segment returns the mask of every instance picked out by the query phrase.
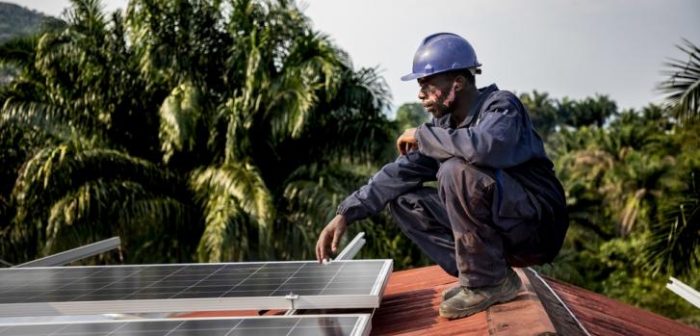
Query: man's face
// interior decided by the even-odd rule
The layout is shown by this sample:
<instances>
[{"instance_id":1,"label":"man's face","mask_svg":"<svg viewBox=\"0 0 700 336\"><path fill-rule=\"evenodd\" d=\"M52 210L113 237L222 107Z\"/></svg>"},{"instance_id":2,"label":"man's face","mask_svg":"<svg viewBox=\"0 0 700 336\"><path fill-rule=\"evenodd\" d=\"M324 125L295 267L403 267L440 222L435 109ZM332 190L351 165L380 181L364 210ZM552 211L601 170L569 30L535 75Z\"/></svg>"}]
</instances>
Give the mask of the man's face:
<instances>
[{"instance_id":1,"label":"man's face","mask_svg":"<svg viewBox=\"0 0 700 336\"><path fill-rule=\"evenodd\" d=\"M456 92L456 83L454 75L444 73L418 79L419 89L418 98L425 109L432 114L435 118L439 118L453 111Z\"/></svg>"}]
</instances>

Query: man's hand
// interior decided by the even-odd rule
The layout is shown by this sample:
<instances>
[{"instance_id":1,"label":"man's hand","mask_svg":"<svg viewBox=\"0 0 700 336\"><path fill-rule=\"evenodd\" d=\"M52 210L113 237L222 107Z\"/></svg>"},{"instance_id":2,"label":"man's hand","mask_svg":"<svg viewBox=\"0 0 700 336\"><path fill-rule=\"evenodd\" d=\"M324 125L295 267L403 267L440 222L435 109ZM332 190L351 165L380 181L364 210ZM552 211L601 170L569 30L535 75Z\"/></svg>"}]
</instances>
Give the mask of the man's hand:
<instances>
[{"instance_id":1,"label":"man's hand","mask_svg":"<svg viewBox=\"0 0 700 336\"><path fill-rule=\"evenodd\" d=\"M336 215L325 227L320 234L316 246L316 257L319 262L322 262L326 259L330 259L331 253L336 253L340 240L345 232L347 227L347 223L345 219L342 215Z\"/></svg>"},{"instance_id":2,"label":"man's hand","mask_svg":"<svg viewBox=\"0 0 700 336\"><path fill-rule=\"evenodd\" d=\"M410 150L417 149L417 141L415 137L416 128L411 128L406 130L405 130L403 134L398 138L396 143L397 149L402 155L406 155Z\"/></svg>"}]
</instances>

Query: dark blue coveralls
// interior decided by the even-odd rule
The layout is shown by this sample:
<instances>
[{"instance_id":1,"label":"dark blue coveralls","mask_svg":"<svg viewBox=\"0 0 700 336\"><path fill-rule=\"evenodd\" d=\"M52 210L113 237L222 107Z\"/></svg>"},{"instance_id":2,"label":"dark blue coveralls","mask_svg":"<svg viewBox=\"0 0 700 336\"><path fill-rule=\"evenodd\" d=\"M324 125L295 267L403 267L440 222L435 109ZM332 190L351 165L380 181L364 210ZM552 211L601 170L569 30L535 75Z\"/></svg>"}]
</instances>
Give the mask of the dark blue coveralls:
<instances>
[{"instance_id":1,"label":"dark blue coveralls","mask_svg":"<svg viewBox=\"0 0 700 336\"><path fill-rule=\"evenodd\" d=\"M466 118L458 125L450 125L450 114L417 127L416 133L418 149L401 156L395 161L386 165L370 179L368 183L350 195L339 205L337 213L343 215L348 223L376 214L388 204L393 217L404 233L449 274L459 277L460 285L470 287L490 286L498 283L505 277L508 265L520 267L549 262L555 257L561 247L568 224L564 192L554 173L552 163L545 154L543 142L534 129L525 108L515 95L493 85L481 89ZM423 182L437 180L438 188L425 187Z\"/></svg>"}]
</instances>

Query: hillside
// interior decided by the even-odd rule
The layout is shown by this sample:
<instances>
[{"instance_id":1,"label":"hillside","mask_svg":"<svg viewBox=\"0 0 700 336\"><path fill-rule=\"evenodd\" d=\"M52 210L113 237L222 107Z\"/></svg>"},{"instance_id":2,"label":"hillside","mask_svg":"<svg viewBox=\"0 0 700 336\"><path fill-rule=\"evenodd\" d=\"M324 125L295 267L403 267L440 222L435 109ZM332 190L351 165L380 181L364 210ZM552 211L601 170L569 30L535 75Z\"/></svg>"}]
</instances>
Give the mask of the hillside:
<instances>
[{"instance_id":1,"label":"hillside","mask_svg":"<svg viewBox=\"0 0 700 336\"><path fill-rule=\"evenodd\" d=\"M39 31L44 21L51 18L36 11L31 10L12 3L0 2L0 44L14 37L22 35L35 33Z\"/></svg>"},{"instance_id":2,"label":"hillside","mask_svg":"<svg viewBox=\"0 0 700 336\"><path fill-rule=\"evenodd\" d=\"M57 19L12 3L0 2L0 45L16 37L20 36L33 34L39 32L45 25L52 25L60 21ZM8 65L0 65L0 85L9 83L12 77L14 72L12 67Z\"/></svg>"}]
</instances>

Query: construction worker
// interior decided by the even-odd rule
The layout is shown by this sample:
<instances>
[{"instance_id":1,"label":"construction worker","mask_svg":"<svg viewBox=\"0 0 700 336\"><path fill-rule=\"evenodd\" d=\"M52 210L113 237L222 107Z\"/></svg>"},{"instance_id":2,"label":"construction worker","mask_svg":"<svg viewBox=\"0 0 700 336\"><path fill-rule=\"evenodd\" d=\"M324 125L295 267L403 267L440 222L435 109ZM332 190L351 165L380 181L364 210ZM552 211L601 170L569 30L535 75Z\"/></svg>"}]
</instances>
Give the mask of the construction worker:
<instances>
[{"instance_id":1,"label":"construction worker","mask_svg":"<svg viewBox=\"0 0 700 336\"><path fill-rule=\"evenodd\" d=\"M471 45L462 37L449 33L437 33L425 38L415 54L412 73L402 77L404 81L416 79L419 85L418 97L425 109L433 115L432 121L406 131L396 140L400 155L397 160L384 166L366 184L346 198L338 207L337 214L321 232L316 247L318 261L327 260L335 250L348 224L378 213L388 204L391 214L404 233L449 274L458 277L459 285L442 292L443 301L439 309L440 316L452 319L475 314L496 303L509 301L515 298L521 286L520 279L510 267L520 267L551 262L561 247L568 224L564 192L553 171L553 165L546 155L541 138L535 131L525 108L513 93L497 89L495 84L479 89L475 86L475 75L480 73L480 64ZM437 188L423 186L423 182L437 180Z\"/></svg>"}]
</instances>

